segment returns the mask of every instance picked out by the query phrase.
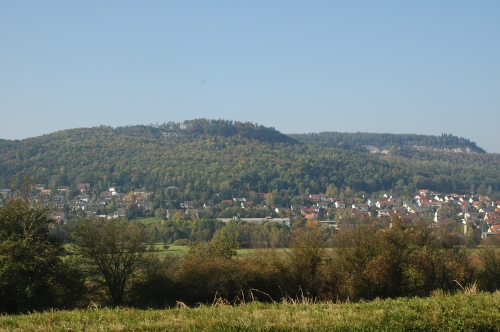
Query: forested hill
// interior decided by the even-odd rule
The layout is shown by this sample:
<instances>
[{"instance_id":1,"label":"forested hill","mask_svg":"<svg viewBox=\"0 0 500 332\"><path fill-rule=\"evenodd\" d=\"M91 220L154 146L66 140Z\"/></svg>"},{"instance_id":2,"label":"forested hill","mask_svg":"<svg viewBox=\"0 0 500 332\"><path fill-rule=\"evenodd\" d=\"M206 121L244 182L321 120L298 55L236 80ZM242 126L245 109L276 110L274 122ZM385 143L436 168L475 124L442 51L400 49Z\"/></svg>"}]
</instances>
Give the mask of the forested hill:
<instances>
[{"instance_id":1,"label":"forested hill","mask_svg":"<svg viewBox=\"0 0 500 332\"><path fill-rule=\"evenodd\" d=\"M322 144L317 144L301 139L302 143L297 142L299 135L289 137L273 129L253 124L219 120L201 120L158 125L111 128L106 126L66 130L23 140L0 140L0 188L8 188L12 178L21 180L24 175L38 178L51 188L62 186L76 187L76 183L91 183L93 188L104 189L112 185L122 186L127 190L144 187L161 197L169 186L179 187L178 199L208 201L217 193L226 198L247 196L251 192L279 192L281 197L289 197L306 192L326 192L333 189L371 192L390 188L411 194L419 187L443 191L456 191L473 187L485 192L490 187L495 192L500 190L500 154L462 153L414 150L410 155L396 154L373 154Z\"/></svg>"},{"instance_id":2,"label":"forested hill","mask_svg":"<svg viewBox=\"0 0 500 332\"><path fill-rule=\"evenodd\" d=\"M322 145L346 149L352 149L360 151L365 151L369 150L373 152L377 150L411 149L447 151L452 151L485 153L486 151L481 148L475 143L465 138L454 136L450 134L442 134L441 136L408 134L396 134L362 133L323 132L319 133L299 134L288 135L301 142L306 143L317 143Z\"/></svg>"}]
</instances>

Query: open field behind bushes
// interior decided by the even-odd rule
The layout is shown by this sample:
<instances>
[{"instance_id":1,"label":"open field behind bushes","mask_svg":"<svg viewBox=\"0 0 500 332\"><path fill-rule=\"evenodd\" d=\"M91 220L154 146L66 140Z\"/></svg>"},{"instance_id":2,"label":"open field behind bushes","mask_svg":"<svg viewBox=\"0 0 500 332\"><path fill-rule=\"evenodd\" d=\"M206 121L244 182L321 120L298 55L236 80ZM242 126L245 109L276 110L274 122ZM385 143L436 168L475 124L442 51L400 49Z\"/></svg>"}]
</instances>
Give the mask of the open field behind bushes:
<instances>
[{"instance_id":1,"label":"open field behind bushes","mask_svg":"<svg viewBox=\"0 0 500 332\"><path fill-rule=\"evenodd\" d=\"M370 302L337 304L331 303L323 303L311 304L306 301L287 301L282 303L268 304L254 302L233 306L218 303L191 308L180 305L176 308L163 310L112 309L102 309L92 308L69 311L52 311L22 315L0 316L0 331L163 331L167 330L186 331L376 331L500 331L500 293L470 292L448 295L438 292L427 298L403 298L382 300L378 299Z\"/></svg>"}]
</instances>

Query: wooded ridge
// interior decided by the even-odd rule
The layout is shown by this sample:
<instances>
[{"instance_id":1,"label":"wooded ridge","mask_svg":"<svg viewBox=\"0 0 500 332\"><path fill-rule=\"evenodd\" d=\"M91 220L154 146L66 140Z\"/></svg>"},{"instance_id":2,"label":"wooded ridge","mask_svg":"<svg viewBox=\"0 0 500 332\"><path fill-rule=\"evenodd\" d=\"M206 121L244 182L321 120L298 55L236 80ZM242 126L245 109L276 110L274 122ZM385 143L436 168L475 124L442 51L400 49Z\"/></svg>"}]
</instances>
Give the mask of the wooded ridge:
<instances>
[{"instance_id":1,"label":"wooded ridge","mask_svg":"<svg viewBox=\"0 0 500 332\"><path fill-rule=\"evenodd\" d=\"M500 155L487 153L470 140L449 135L435 136L357 133L351 134L334 132L315 134L285 135L274 129L254 124L221 120L196 119L179 123L170 122L159 125L142 125L113 128L105 126L65 130L42 136L20 140L0 140L0 188L8 188L12 179L21 180L24 175L44 180L50 189L59 186L75 187L77 183L90 183L94 186L101 183L103 187L115 185L128 189L144 187L151 191L158 192L169 186L178 186L184 195L183 199L202 199L220 193L229 197L243 196L250 191L261 192L286 191L289 196L301 194L308 189L312 192L325 192L330 185L340 188L350 187L354 191L371 192L381 190L396 189L411 193L420 188L447 191L459 191L473 187L485 191L490 185L495 192L500 189ZM367 144L387 150L388 154L370 154L366 148ZM478 153L457 153L450 150L457 148ZM417 149L413 146L424 146L430 149ZM434 151L432 147L451 151Z\"/></svg>"}]
</instances>

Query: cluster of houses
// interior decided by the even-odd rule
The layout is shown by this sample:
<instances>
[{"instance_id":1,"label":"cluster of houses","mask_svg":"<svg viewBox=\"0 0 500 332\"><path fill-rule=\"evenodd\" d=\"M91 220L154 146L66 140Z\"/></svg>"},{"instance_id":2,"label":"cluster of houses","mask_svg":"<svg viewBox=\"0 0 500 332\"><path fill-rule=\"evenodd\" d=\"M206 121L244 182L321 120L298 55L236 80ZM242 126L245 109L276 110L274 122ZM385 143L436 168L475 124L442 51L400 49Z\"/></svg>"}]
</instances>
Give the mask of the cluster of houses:
<instances>
[{"instance_id":1,"label":"cluster of houses","mask_svg":"<svg viewBox=\"0 0 500 332\"><path fill-rule=\"evenodd\" d=\"M452 194L446 194L431 192L427 190L420 190L415 198L419 208L426 209L436 209L434 221L438 223L444 223L454 221L454 219L446 217L442 215L438 215L438 209L446 203L457 204L459 212L458 216L462 221L464 225L469 225L477 227L483 224L482 239L494 235L500 235L500 227L499 223L500 217L500 200L496 201L491 200L489 196L476 194L471 191L460 194L450 193Z\"/></svg>"},{"instance_id":2,"label":"cluster of houses","mask_svg":"<svg viewBox=\"0 0 500 332\"><path fill-rule=\"evenodd\" d=\"M313 206L291 205L291 211L299 213L305 218L335 225L335 223L323 219L330 219L341 210L350 211L353 216L362 217L375 216L379 218L390 218L395 214L399 215L403 220L410 222L419 217L432 217L437 224L444 224L461 220L463 224L478 227L484 221L485 225L483 237L495 234L500 234L500 201L493 201L487 196L466 192L462 194L448 193L438 193L423 189L418 191L416 196L411 199L399 199L397 195L384 194L382 199L366 198L353 198L349 204L337 197L327 197L323 194L313 194L308 197L310 201L314 202ZM447 205L456 205L458 212L456 216L447 215L439 212L440 208Z\"/></svg>"},{"instance_id":3,"label":"cluster of houses","mask_svg":"<svg viewBox=\"0 0 500 332\"><path fill-rule=\"evenodd\" d=\"M347 212L358 217L368 217L391 218L393 214L398 214L405 220L409 222L416 218L425 216L434 218L435 222L441 224L453 222L460 220L466 225L478 226L482 224L484 232L483 237L500 233L500 201L492 201L488 196L476 194L470 191L465 191L461 194L451 193L440 193L423 189L418 191L415 197L404 200L393 194L384 194L381 199L371 198L348 198L349 203L337 197L328 197L324 194L311 194L306 199L313 203L309 205L291 205L290 209L274 206L259 206L252 201L242 197L235 197L230 200L221 200L228 207L251 208L271 210L283 218L254 218L248 222L261 223L267 221L275 221L289 226L291 217L300 215L307 219L314 220L333 226L338 219ZM69 187L61 186L54 192L43 185L35 185L38 196L49 202L53 208L52 216L55 220L66 221L66 211L82 212L89 216L96 216L109 219L127 216L128 207L132 203L143 212L150 213L152 203L148 200L153 194L144 188L125 194L113 186L102 192L92 191L89 183L81 183L76 186L76 196L74 191L70 191ZM209 209L214 208L214 204L209 202L202 204L192 201L185 201L179 205L185 211L198 208ZM459 211L458 215L448 215L444 213L439 213L441 206L456 206L455 211ZM0 189L0 199L13 195L11 189ZM265 198L266 193L258 193L261 198ZM171 213L175 210L167 210L167 219ZM334 218L338 214L339 218Z\"/></svg>"},{"instance_id":4,"label":"cluster of houses","mask_svg":"<svg viewBox=\"0 0 500 332\"><path fill-rule=\"evenodd\" d=\"M42 199L52 207L52 211L51 216L54 220L63 222L67 221L67 217L66 212L81 211L87 215L110 219L114 218L125 217L127 212L127 206L131 203L135 203L140 210L145 211L150 211L151 207L151 203L147 199L152 193L143 188L134 190L133 195L120 193L117 188L113 187L99 193L98 195L92 194L90 183L79 183L76 187L77 195L72 197L70 188L66 186L59 186L56 191L47 188L41 184L36 184L35 189L37 192L37 198ZM11 189L0 189L0 195L12 195Z\"/></svg>"},{"instance_id":5,"label":"cluster of houses","mask_svg":"<svg viewBox=\"0 0 500 332\"><path fill-rule=\"evenodd\" d=\"M353 215L359 217L364 217L376 214L379 218L390 217L397 207L398 199L396 195L384 194L384 199L364 198L360 198L356 197L348 200L351 202L349 203L337 197L328 197L323 194L312 194L307 198L314 203L312 206L294 205L291 206L291 212L299 213L307 219L316 220L322 222L324 218L333 219L339 210L350 209Z\"/></svg>"}]
</instances>

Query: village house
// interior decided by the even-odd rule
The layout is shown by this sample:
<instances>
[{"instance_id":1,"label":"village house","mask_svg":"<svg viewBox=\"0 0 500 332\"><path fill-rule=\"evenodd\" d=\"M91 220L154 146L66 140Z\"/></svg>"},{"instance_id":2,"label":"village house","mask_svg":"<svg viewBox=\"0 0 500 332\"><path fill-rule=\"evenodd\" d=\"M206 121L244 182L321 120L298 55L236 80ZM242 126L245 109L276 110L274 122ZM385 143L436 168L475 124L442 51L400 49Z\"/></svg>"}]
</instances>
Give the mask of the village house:
<instances>
[{"instance_id":1,"label":"village house","mask_svg":"<svg viewBox=\"0 0 500 332\"><path fill-rule=\"evenodd\" d=\"M119 216L120 217L125 217L126 215L126 208L120 207L122 208L118 208L117 207L116 212Z\"/></svg>"},{"instance_id":2,"label":"village house","mask_svg":"<svg viewBox=\"0 0 500 332\"><path fill-rule=\"evenodd\" d=\"M128 195L123 195L122 198L123 201L128 202L133 202L134 200L132 195L126 194Z\"/></svg>"},{"instance_id":3,"label":"village house","mask_svg":"<svg viewBox=\"0 0 500 332\"><path fill-rule=\"evenodd\" d=\"M487 203L491 202L491 199L487 196L479 196L479 201L483 201L483 202Z\"/></svg>"},{"instance_id":4,"label":"village house","mask_svg":"<svg viewBox=\"0 0 500 332\"><path fill-rule=\"evenodd\" d=\"M146 188L143 187L143 188L136 189L133 191L134 195L145 195L147 192Z\"/></svg>"},{"instance_id":5,"label":"village house","mask_svg":"<svg viewBox=\"0 0 500 332\"><path fill-rule=\"evenodd\" d=\"M460 202L459 197L458 197L455 195L445 195L445 201L447 202L458 203Z\"/></svg>"},{"instance_id":6,"label":"village house","mask_svg":"<svg viewBox=\"0 0 500 332\"><path fill-rule=\"evenodd\" d=\"M481 209L480 208L480 202L478 201L476 201L472 203L471 206L471 207L476 209L477 210Z\"/></svg>"},{"instance_id":7,"label":"village house","mask_svg":"<svg viewBox=\"0 0 500 332\"><path fill-rule=\"evenodd\" d=\"M53 203L51 204L53 208L53 209L59 211L63 211L65 208L65 204L63 203Z\"/></svg>"},{"instance_id":8,"label":"village house","mask_svg":"<svg viewBox=\"0 0 500 332\"><path fill-rule=\"evenodd\" d=\"M57 192L64 193L66 192L69 191L69 187L67 186L59 186L57 190L59 191Z\"/></svg>"},{"instance_id":9,"label":"village house","mask_svg":"<svg viewBox=\"0 0 500 332\"><path fill-rule=\"evenodd\" d=\"M81 200L79 201L89 202L91 198L90 195L77 195L75 198L75 200Z\"/></svg>"},{"instance_id":10,"label":"village house","mask_svg":"<svg viewBox=\"0 0 500 332\"><path fill-rule=\"evenodd\" d=\"M108 191L110 191L114 197L115 196L120 197L119 187L110 187Z\"/></svg>"},{"instance_id":11,"label":"village house","mask_svg":"<svg viewBox=\"0 0 500 332\"><path fill-rule=\"evenodd\" d=\"M346 203L343 201L336 201L335 203L335 207L337 208L344 209L346 208Z\"/></svg>"},{"instance_id":12,"label":"village house","mask_svg":"<svg viewBox=\"0 0 500 332\"><path fill-rule=\"evenodd\" d=\"M71 210L86 210L88 205L88 203L84 201L78 200L70 200L69 202L68 200L68 205Z\"/></svg>"},{"instance_id":13,"label":"village house","mask_svg":"<svg viewBox=\"0 0 500 332\"><path fill-rule=\"evenodd\" d=\"M418 195L423 196L424 198L429 196L429 190L425 189L420 189L422 190L418 190Z\"/></svg>"},{"instance_id":14,"label":"village house","mask_svg":"<svg viewBox=\"0 0 500 332\"><path fill-rule=\"evenodd\" d=\"M145 211L150 211L151 205L151 203L145 200L142 200L137 202L138 207L142 208Z\"/></svg>"},{"instance_id":15,"label":"village house","mask_svg":"<svg viewBox=\"0 0 500 332\"><path fill-rule=\"evenodd\" d=\"M391 200L379 200L378 202L377 200L376 206L378 209L385 208L393 208L395 205L395 201Z\"/></svg>"},{"instance_id":16,"label":"village house","mask_svg":"<svg viewBox=\"0 0 500 332\"><path fill-rule=\"evenodd\" d=\"M101 198L96 199L93 203L96 205L103 206L105 206L109 204L109 201L105 199Z\"/></svg>"},{"instance_id":17,"label":"village house","mask_svg":"<svg viewBox=\"0 0 500 332\"><path fill-rule=\"evenodd\" d=\"M206 202L208 203L204 203L203 206L205 209L209 209L214 207L215 205L215 204L211 202Z\"/></svg>"},{"instance_id":18,"label":"village house","mask_svg":"<svg viewBox=\"0 0 500 332\"><path fill-rule=\"evenodd\" d=\"M459 201L462 202L468 202L469 197L465 195L459 195Z\"/></svg>"},{"instance_id":19,"label":"village house","mask_svg":"<svg viewBox=\"0 0 500 332\"><path fill-rule=\"evenodd\" d=\"M431 209L435 208L440 205L436 202L430 201L419 201L418 204L418 206L424 209Z\"/></svg>"},{"instance_id":20,"label":"village house","mask_svg":"<svg viewBox=\"0 0 500 332\"><path fill-rule=\"evenodd\" d=\"M353 210L353 215L359 218L363 218L368 216L368 212L367 211L363 211Z\"/></svg>"},{"instance_id":21,"label":"village house","mask_svg":"<svg viewBox=\"0 0 500 332\"><path fill-rule=\"evenodd\" d=\"M389 210L385 210L383 209L378 211L378 217L381 218L390 218L391 216L391 211Z\"/></svg>"},{"instance_id":22,"label":"village house","mask_svg":"<svg viewBox=\"0 0 500 332\"><path fill-rule=\"evenodd\" d=\"M326 202L319 202L315 204L318 208L320 208L327 209L328 207L328 203Z\"/></svg>"},{"instance_id":23,"label":"village house","mask_svg":"<svg viewBox=\"0 0 500 332\"><path fill-rule=\"evenodd\" d=\"M352 209L354 209L358 211L364 212L368 211L369 207L367 204L359 204L361 203L357 204L356 203L352 205Z\"/></svg>"},{"instance_id":24,"label":"village house","mask_svg":"<svg viewBox=\"0 0 500 332\"><path fill-rule=\"evenodd\" d=\"M400 214L407 214L408 212L407 208L403 206L399 206L401 207L394 207L393 210L395 213Z\"/></svg>"},{"instance_id":25,"label":"village house","mask_svg":"<svg viewBox=\"0 0 500 332\"><path fill-rule=\"evenodd\" d=\"M403 205L407 210L410 214L414 214L418 216L421 216L423 213L422 209L419 208L412 203L410 202L405 201L404 200Z\"/></svg>"},{"instance_id":26,"label":"village house","mask_svg":"<svg viewBox=\"0 0 500 332\"><path fill-rule=\"evenodd\" d=\"M303 208L305 207L302 205L291 205L291 211L295 212L299 211Z\"/></svg>"},{"instance_id":27,"label":"village house","mask_svg":"<svg viewBox=\"0 0 500 332\"><path fill-rule=\"evenodd\" d=\"M468 211L470 207L469 203L467 202L469 201L464 201L460 203L460 207L463 212L468 212Z\"/></svg>"},{"instance_id":28,"label":"village house","mask_svg":"<svg viewBox=\"0 0 500 332\"><path fill-rule=\"evenodd\" d=\"M496 212L486 212L484 219L489 225L498 223L498 216L494 213Z\"/></svg>"},{"instance_id":29,"label":"village house","mask_svg":"<svg viewBox=\"0 0 500 332\"><path fill-rule=\"evenodd\" d=\"M125 207L129 204L127 202L123 202L117 201L115 202L115 206L118 210L118 208L127 208Z\"/></svg>"},{"instance_id":30,"label":"village house","mask_svg":"<svg viewBox=\"0 0 500 332\"><path fill-rule=\"evenodd\" d=\"M112 198L113 195L112 194L110 191L104 191L100 193L100 198L108 200Z\"/></svg>"},{"instance_id":31,"label":"village house","mask_svg":"<svg viewBox=\"0 0 500 332\"><path fill-rule=\"evenodd\" d=\"M65 201L65 196L59 195L54 195L53 197L52 195L51 201L55 203L61 203Z\"/></svg>"},{"instance_id":32,"label":"village house","mask_svg":"<svg viewBox=\"0 0 500 332\"><path fill-rule=\"evenodd\" d=\"M318 220L318 213L308 213L307 215L306 213L304 217L309 220Z\"/></svg>"},{"instance_id":33,"label":"village house","mask_svg":"<svg viewBox=\"0 0 500 332\"><path fill-rule=\"evenodd\" d=\"M319 208L311 207L305 207L301 209L301 214L305 216L305 215L313 213L317 213L319 212Z\"/></svg>"},{"instance_id":34,"label":"village house","mask_svg":"<svg viewBox=\"0 0 500 332\"><path fill-rule=\"evenodd\" d=\"M90 190L90 183L81 183L77 184L77 185L76 189L80 191L80 193L84 193L88 190Z\"/></svg>"},{"instance_id":35,"label":"village house","mask_svg":"<svg viewBox=\"0 0 500 332\"><path fill-rule=\"evenodd\" d=\"M480 213L472 212L466 212L464 215L465 219L470 219L475 221L478 220L479 214Z\"/></svg>"},{"instance_id":36,"label":"village house","mask_svg":"<svg viewBox=\"0 0 500 332\"><path fill-rule=\"evenodd\" d=\"M65 213L61 211L55 211L50 214L51 219L55 219L53 220L58 221L64 222L62 223L67 222Z\"/></svg>"},{"instance_id":37,"label":"village house","mask_svg":"<svg viewBox=\"0 0 500 332\"><path fill-rule=\"evenodd\" d=\"M310 195L309 196L309 200L313 201L314 202L322 201L326 199L326 196L323 194L312 194Z\"/></svg>"},{"instance_id":38,"label":"village house","mask_svg":"<svg viewBox=\"0 0 500 332\"><path fill-rule=\"evenodd\" d=\"M97 214L99 210L99 208L97 207L90 207L84 212L88 215L87 216L93 217L92 216L98 215Z\"/></svg>"},{"instance_id":39,"label":"village house","mask_svg":"<svg viewBox=\"0 0 500 332\"><path fill-rule=\"evenodd\" d=\"M194 208L194 202L192 201L186 201L182 203L181 204L181 208L190 209L190 208Z\"/></svg>"}]
</instances>

